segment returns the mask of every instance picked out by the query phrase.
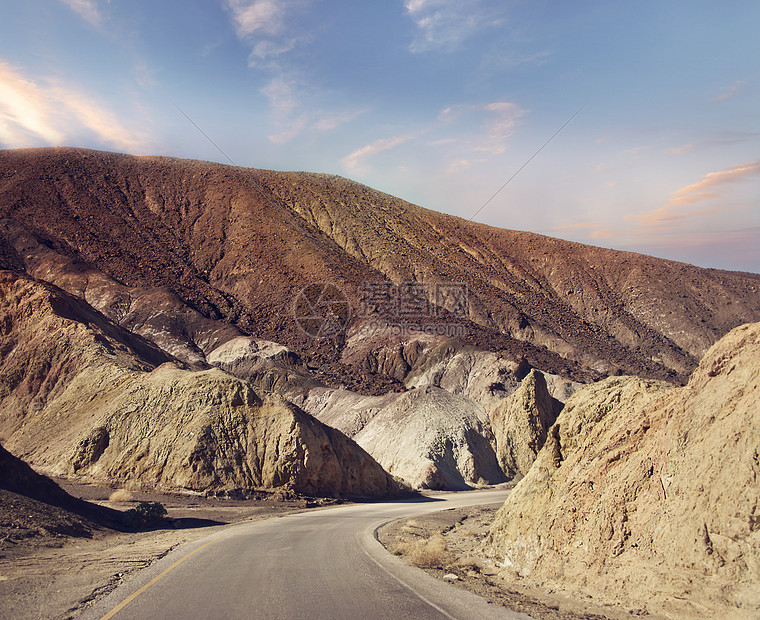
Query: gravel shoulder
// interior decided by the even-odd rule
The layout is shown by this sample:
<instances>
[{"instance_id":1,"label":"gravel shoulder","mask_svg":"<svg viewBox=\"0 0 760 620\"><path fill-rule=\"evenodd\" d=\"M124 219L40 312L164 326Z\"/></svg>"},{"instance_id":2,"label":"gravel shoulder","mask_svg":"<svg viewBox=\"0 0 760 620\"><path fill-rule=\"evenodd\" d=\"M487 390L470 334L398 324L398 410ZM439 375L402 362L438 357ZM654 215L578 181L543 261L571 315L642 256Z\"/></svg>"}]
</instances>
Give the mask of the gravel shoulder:
<instances>
[{"instance_id":1,"label":"gravel shoulder","mask_svg":"<svg viewBox=\"0 0 760 620\"><path fill-rule=\"evenodd\" d=\"M599 606L589 599L579 600L570 594L559 590L530 587L520 583L513 573L503 570L480 552L480 546L488 531L501 504L451 509L413 518L394 521L383 526L377 532L378 539L388 551L436 577L450 582L486 598L492 603L525 613L538 620L627 619L644 616L639 610L627 610L621 607Z\"/></svg>"}]
</instances>

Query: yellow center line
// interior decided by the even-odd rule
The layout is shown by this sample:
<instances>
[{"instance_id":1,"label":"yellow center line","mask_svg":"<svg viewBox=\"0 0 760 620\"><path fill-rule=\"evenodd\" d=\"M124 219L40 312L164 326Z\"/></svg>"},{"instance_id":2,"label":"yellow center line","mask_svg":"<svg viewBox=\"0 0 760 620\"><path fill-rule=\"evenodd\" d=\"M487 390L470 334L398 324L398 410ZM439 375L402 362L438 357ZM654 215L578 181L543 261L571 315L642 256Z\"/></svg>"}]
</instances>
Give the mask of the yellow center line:
<instances>
[{"instance_id":1,"label":"yellow center line","mask_svg":"<svg viewBox=\"0 0 760 620\"><path fill-rule=\"evenodd\" d=\"M103 620L108 620L114 616L123 609L131 602L147 590L161 579L188 559L205 548L214 543L231 535L231 533L229 533L215 538L194 550L173 564L148 583L135 592L107 614L100 619Z\"/></svg>"}]
</instances>

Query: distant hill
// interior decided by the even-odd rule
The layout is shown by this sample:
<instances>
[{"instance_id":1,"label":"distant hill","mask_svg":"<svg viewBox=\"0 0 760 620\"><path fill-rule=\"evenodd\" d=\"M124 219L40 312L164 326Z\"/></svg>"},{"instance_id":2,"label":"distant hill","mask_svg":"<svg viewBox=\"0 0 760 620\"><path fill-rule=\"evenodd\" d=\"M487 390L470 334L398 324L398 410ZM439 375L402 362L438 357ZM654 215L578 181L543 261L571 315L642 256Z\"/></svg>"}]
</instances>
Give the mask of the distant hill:
<instances>
[{"instance_id":1,"label":"distant hill","mask_svg":"<svg viewBox=\"0 0 760 620\"><path fill-rule=\"evenodd\" d=\"M315 364L328 383L348 374L339 362L349 356L346 338L316 340L304 334L293 319L293 306L300 291L313 282L332 282L346 292L354 311L348 335L368 321L382 317L393 324L394 316L354 316L362 305L363 283L423 283L437 322L463 324L459 338L480 348L504 351L541 369L581 380L619 372L683 382L709 346L735 325L760 319L760 276L706 269L636 254L591 247L529 233L497 229L424 209L342 178L320 174L273 172L161 157L139 157L69 148L0 151L0 260L4 266L44 279L85 298L109 317L138 332L150 319L135 300L146 295L176 317L171 326L160 326L162 346L188 361L203 362L212 348L242 332L287 345ZM466 316L441 310L432 284L459 283L467 285ZM356 384L379 393L388 389L379 372L361 358Z\"/></svg>"}]
</instances>

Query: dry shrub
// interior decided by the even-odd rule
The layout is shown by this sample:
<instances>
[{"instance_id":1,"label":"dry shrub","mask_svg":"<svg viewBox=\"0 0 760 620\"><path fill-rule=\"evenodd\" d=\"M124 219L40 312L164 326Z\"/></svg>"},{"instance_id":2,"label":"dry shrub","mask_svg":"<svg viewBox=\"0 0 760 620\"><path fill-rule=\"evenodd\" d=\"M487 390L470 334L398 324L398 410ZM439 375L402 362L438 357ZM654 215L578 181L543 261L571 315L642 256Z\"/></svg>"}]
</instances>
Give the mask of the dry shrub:
<instances>
[{"instance_id":1,"label":"dry shrub","mask_svg":"<svg viewBox=\"0 0 760 620\"><path fill-rule=\"evenodd\" d=\"M449 555L447 549L445 540L440 533L435 533L429 539L406 540L398 545L398 549L412 565L421 568L443 568L447 566L449 562Z\"/></svg>"},{"instance_id":2,"label":"dry shrub","mask_svg":"<svg viewBox=\"0 0 760 620\"><path fill-rule=\"evenodd\" d=\"M133 501L133 494L129 490L123 489L118 489L109 495L109 501L114 502L128 502Z\"/></svg>"}]
</instances>

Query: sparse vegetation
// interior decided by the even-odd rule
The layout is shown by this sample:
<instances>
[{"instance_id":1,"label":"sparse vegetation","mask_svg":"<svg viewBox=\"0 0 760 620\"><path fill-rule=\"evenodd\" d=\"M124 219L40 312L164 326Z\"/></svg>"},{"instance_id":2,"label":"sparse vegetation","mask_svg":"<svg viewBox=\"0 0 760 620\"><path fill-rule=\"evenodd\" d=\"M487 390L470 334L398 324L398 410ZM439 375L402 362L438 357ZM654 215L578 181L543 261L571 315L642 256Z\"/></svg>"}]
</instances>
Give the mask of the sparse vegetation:
<instances>
[{"instance_id":1,"label":"sparse vegetation","mask_svg":"<svg viewBox=\"0 0 760 620\"><path fill-rule=\"evenodd\" d=\"M124 512L124 524L128 527L134 529L140 529L160 525L167 513L164 506L159 502L140 502L136 507Z\"/></svg>"},{"instance_id":2,"label":"sparse vegetation","mask_svg":"<svg viewBox=\"0 0 760 620\"><path fill-rule=\"evenodd\" d=\"M109 502L129 502L134 501L134 496L129 490L125 489L118 489L109 495Z\"/></svg>"},{"instance_id":3,"label":"sparse vegetation","mask_svg":"<svg viewBox=\"0 0 760 620\"><path fill-rule=\"evenodd\" d=\"M428 538L417 537L413 538L406 536L398 543L394 553L403 556L413 565L420 568L444 568L448 566L451 559L447 549L445 540L440 533L434 533Z\"/></svg>"}]
</instances>

